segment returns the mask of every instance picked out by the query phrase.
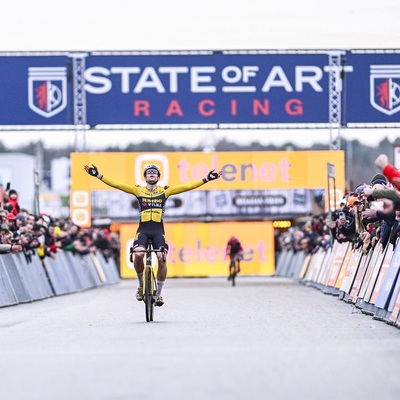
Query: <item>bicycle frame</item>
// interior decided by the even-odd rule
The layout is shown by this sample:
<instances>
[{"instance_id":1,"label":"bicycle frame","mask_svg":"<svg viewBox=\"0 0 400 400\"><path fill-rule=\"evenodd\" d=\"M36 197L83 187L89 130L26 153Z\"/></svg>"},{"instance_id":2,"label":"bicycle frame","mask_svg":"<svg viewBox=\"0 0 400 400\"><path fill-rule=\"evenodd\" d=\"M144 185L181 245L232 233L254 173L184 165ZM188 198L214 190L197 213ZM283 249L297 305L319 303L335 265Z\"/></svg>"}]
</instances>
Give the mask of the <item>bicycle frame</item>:
<instances>
[{"instance_id":1,"label":"bicycle frame","mask_svg":"<svg viewBox=\"0 0 400 400\"><path fill-rule=\"evenodd\" d=\"M230 279L228 280L231 280L232 286L235 286L236 282L235 281L237 275L239 271L240 256L237 254L235 254L235 255L231 257L230 266Z\"/></svg>"},{"instance_id":2,"label":"bicycle frame","mask_svg":"<svg viewBox=\"0 0 400 400\"><path fill-rule=\"evenodd\" d=\"M153 265L152 253L162 252L163 256L163 261L167 260L166 259L166 252L164 246L157 249L153 249L151 240L149 242L147 248L144 252L145 252L146 262L143 273L143 298L145 305L145 309L146 321L149 322L153 321L154 315L154 309L155 297L157 290L156 275L155 277L154 269L157 265ZM133 262L133 253L139 252L143 252L143 250L136 250L132 248L130 250L130 261Z\"/></svg>"}]
</instances>

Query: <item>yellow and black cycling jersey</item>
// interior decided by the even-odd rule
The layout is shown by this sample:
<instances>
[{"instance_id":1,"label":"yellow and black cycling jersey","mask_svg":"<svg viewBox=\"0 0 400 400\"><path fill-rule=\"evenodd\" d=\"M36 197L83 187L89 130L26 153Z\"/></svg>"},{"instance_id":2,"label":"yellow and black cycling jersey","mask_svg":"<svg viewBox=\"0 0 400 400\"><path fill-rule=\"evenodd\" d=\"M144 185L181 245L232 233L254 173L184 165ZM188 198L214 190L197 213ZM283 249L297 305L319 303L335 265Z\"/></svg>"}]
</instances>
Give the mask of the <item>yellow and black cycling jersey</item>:
<instances>
[{"instance_id":1,"label":"yellow and black cycling jersey","mask_svg":"<svg viewBox=\"0 0 400 400\"><path fill-rule=\"evenodd\" d=\"M115 188L134 195L138 199L140 216L140 223L153 222L162 223L166 200L169 196L192 190L204 184L203 180L199 180L176 186L163 186L165 187L156 186L154 190L150 191L146 186L134 185L130 185L105 176L103 176L101 180L108 185Z\"/></svg>"}]
</instances>

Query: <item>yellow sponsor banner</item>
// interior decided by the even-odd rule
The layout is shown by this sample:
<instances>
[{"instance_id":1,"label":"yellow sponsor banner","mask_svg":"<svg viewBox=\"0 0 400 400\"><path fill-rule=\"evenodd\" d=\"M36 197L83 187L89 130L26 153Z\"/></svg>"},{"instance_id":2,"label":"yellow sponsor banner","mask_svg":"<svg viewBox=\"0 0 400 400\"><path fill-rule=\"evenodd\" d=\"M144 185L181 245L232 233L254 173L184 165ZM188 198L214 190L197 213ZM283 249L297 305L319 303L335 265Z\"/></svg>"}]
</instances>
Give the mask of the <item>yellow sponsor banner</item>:
<instances>
[{"instance_id":1,"label":"yellow sponsor banner","mask_svg":"<svg viewBox=\"0 0 400 400\"><path fill-rule=\"evenodd\" d=\"M229 259L225 257L226 243L232 235L238 237L242 244L244 251L244 259L241 263L241 275L273 275L275 271L274 248L274 231L272 222L230 222L204 223L191 222L187 223L165 223L166 236L169 247L167 258L168 277L193 276L227 276L228 272ZM136 277L133 265L129 260L129 250L132 245L137 229L137 224L122 224L120 228L121 250L121 277L126 278Z\"/></svg>"},{"instance_id":2,"label":"yellow sponsor banner","mask_svg":"<svg viewBox=\"0 0 400 400\"><path fill-rule=\"evenodd\" d=\"M231 190L250 189L264 190L268 189L323 188L327 187L327 162L335 164L336 178L336 186L340 189L344 189L344 153L340 151L300 151L298 152L232 152L210 153L197 152L161 153L71 153L71 173L73 190L107 190L107 186L86 174L83 168L85 164L95 164L104 175L109 176L126 183L139 184L144 184L143 169L146 164L153 163L159 165L161 170L161 184L176 185L204 178L211 169L223 170L222 178L198 189L227 189Z\"/></svg>"},{"instance_id":3,"label":"yellow sponsor banner","mask_svg":"<svg viewBox=\"0 0 400 400\"><path fill-rule=\"evenodd\" d=\"M339 202L345 187L344 158L344 151L309 151L281 152L233 152L209 153L197 152L149 153L71 153L71 192L70 207L72 220L83 227L91 225L91 192L98 190L116 190L89 176L84 170L83 165L96 165L101 173L126 183L144 185L143 171L145 164L157 164L161 170L160 185L177 185L204 178L213 169L224 171L221 178L200 187L195 190L247 190L290 189L327 189L327 163L333 164L335 169L337 196Z\"/></svg>"}]
</instances>

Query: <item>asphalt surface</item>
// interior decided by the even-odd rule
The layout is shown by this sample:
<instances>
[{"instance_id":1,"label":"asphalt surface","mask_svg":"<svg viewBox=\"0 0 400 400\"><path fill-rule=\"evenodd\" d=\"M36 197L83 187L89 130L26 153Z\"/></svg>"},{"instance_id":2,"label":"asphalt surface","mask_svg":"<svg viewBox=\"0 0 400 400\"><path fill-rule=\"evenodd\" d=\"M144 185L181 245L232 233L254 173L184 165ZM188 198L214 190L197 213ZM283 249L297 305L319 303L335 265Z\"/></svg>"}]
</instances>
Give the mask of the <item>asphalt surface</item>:
<instances>
[{"instance_id":1,"label":"asphalt surface","mask_svg":"<svg viewBox=\"0 0 400 400\"><path fill-rule=\"evenodd\" d=\"M2 399L79 400L158 399L162 400L199 399L324 399L400 399L400 330L363 314L352 306L312 288L304 286L290 279L273 277L238 277L237 287L231 287L225 278L169 279L164 289L165 306L156 309L155 322L145 323L144 304L134 300L136 282L131 280L115 285L45 300L0 309L0 391Z\"/></svg>"}]
</instances>

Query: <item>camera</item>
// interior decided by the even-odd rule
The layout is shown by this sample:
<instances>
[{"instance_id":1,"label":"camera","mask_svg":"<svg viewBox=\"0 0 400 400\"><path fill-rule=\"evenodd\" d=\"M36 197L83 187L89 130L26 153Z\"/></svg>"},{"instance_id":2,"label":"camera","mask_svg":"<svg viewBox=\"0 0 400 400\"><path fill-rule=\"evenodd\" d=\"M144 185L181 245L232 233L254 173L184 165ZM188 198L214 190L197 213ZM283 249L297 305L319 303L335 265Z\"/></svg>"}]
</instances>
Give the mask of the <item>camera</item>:
<instances>
[{"instance_id":1,"label":"camera","mask_svg":"<svg viewBox=\"0 0 400 400\"><path fill-rule=\"evenodd\" d=\"M331 213L331 217L332 221L337 221L338 217L339 219L339 215L338 211L334 211Z\"/></svg>"},{"instance_id":2,"label":"camera","mask_svg":"<svg viewBox=\"0 0 400 400\"><path fill-rule=\"evenodd\" d=\"M346 219L346 214L344 212L340 212L339 215L339 219Z\"/></svg>"}]
</instances>

